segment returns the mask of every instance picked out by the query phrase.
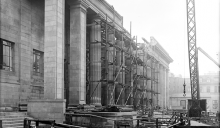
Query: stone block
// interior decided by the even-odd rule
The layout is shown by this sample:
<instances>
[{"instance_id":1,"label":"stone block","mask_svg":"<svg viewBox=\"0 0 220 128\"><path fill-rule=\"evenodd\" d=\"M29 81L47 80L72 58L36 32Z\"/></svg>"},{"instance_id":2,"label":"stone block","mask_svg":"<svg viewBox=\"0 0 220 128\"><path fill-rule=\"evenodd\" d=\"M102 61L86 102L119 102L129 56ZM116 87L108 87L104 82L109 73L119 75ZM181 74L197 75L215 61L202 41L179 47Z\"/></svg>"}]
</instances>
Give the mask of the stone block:
<instances>
[{"instance_id":1,"label":"stone block","mask_svg":"<svg viewBox=\"0 0 220 128\"><path fill-rule=\"evenodd\" d=\"M47 21L46 23L45 21L45 26L55 26L56 25L56 21ZM54 16L50 14L49 16ZM45 16L47 14L46 12Z\"/></svg>"},{"instance_id":2,"label":"stone block","mask_svg":"<svg viewBox=\"0 0 220 128\"><path fill-rule=\"evenodd\" d=\"M53 5L48 5L45 7L45 11L50 11L54 10L53 7Z\"/></svg>"},{"instance_id":3,"label":"stone block","mask_svg":"<svg viewBox=\"0 0 220 128\"><path fill-rule=\"evenodd\" d=\"M62 93L57 92L56 96L57 94L57 99L62 99L63 96L61 95L64 93L60 92Z\"/></svg>"},{"instance_id":4,"label":"stone block","mask_svg":"<svg viewBox=\"0 0 220 128\"><path fill-rule=\"evenodd\" d=\"M62 113L62 109L59 107L51 107L49 111L51 113Z\"/></svg>"},{"instance_id":5,"label":"stone block","mask_svg":"<svg viewBox=\"0 0 220 128\"><path fill-rule=\"evenodd\" d=\"M52 5L53 3L53 1L51 0L45 0L45 5L46 7Z\"/></svg>"},{"instance_id":6,"label":"stone block","mask_svg":"<svg viewBox=\"0 0 220 128\"><path fill-rule=\"evenodd\" d=\"M65 111L65 100L31 100L29 101L28 102L28 114L33 115L34 115L35 118L42 119L49 119L62 118L62 120L64 120L64 116L63 115ZM36 109L38 109L42 111L35 112ZM42 107L46 108L47 109L42 109ZM30 107L32 108L29 108ZM37 113L39 114L36 114Z\"/></svg>"}]
</instances>

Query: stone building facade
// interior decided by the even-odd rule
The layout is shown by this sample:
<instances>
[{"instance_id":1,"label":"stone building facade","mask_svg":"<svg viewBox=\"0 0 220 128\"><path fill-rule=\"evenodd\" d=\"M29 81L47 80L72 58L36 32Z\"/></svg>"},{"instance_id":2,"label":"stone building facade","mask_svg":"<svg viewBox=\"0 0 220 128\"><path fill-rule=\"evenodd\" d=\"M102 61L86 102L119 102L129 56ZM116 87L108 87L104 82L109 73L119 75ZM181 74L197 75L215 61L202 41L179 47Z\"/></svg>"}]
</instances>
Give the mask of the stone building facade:
<instances>
[{"instance_id":1,"label":"stone building facade","mask_svg":"<svg viewBox=\"0 0 220 128\"><path fill-rule=\"evenodd\" d=\"M63 121L63 114L65 111L67 101L69 105L87 104L87 94L86 79L87 63L86 58L87 44L92 42L99 41L99 32L97 32L98 25L89 29L88 26L94 25L100 17L110 23L114 23L114 27L119 31L123 31L129 38L129 33L123 27L123 17L119 14L104 0L0 0L0 75L0 107L16 107L20 104L28 104L28 113L34 117L46 119L55 119L59 122ZM166 108L168 101L168 79L169 65L173 60L157 41L157 43L149 54L159 62L158 68L159 80L158 84L154 86L158 96L154 100L156 104ZM97 90L97 98L92 102L101 106L101 92ZM66 71L63 67L67 68L68 77L64 77ZM96 50L90 52L91 56L97 52ZM64 67L67 60L69 66ZM153 42L157 40L152 37ZM91 84L90 88L94 88ZM93 39L91 35L95 36Z\"/></svg>"},{"instance_id":2,"label":"stone building facade","mask_svg":"<svg viewBox=\"0 0 220 128\"><path fill-rule=\"evenodd\" d=\"M200 87L200 99L206 99L207 106L206 107L208 112L215 112L219 111L219 77L218 73L206 73L208 74L200 75L199 79ZM190 80L189 78L185 78L185 82L186 86L185 91L186 89L186 95L184 98L183 93L183 88L184 78L176 76L170 74L169 81L169 85L170 91L169 89L170 94L169 97L170 101L169 104L170 108L175 109L188 109L188 99L191 99L191 93Z\"/></svg>"},{"instance_id":3,"label":"stone building facade","mask_svg":"<svg viewBox=\"0 0 220 128\"><path fill-rule=\"evenodd\" d=\"M1 35L0 33L1 54L0 52L1 58L0 82L1 98L1 106L17 106L19 102L27 102L27 99L39 99L43 98L44 69L43 67L44 41L44 1L42 0L37 1L31 0L1 0L0 3L1 10L0 11L0 27ZM40 67L35 67L34 63L35 63L38 58Z\"/></svg>"}]
</instances>

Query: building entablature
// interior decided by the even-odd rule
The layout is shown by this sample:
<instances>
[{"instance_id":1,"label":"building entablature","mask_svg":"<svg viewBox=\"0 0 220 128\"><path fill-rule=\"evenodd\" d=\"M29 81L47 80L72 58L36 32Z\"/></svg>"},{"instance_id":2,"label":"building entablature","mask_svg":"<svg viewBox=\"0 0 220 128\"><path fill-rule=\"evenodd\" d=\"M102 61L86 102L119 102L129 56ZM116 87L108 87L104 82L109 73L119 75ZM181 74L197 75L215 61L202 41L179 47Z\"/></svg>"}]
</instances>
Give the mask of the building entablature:
<instances>
[{"instance_id":1,"label":"building entablature","mask_svg":"<svg viewBox=\"0 0 220 128\"><path fill-rule=\"evenodd\" d=\"M110 22L114 21L118 26L122 26L123 22L123 17L115 10L114 10L113 6L109 5L105 0L88 0L89 6L89 7L103 18L105 19L107 14L108 20Z\"/></svg>"},{"instance_id":2,"label":"building entablature","mask_svg":"<svg viewBox=\"0 0 220 128\"><path fill-rule=\"evenodd\" d=\"M89 8L93 10L96 13L103 19L107 20L107 22L112 23L113 26L117 29L122 32L128 37L130 37L130 33L123 27L123 17L115 10L113 6L109 5L105 0L88 0L89 6Z\"/></svg>"},{"instance_id":3,"label":"building entablature","mask_svg":"<svg viewBox=\"0 0 220 128\"><path fill-rule=\"evenodd\" d=\"M169 55L167 52L160 44L154 37L149 37L151 38L151 42L156 42L155 48L155 52L156 50L158 54L161 54L159 55L165 59L167 63L169 63L173 62L173 60Z\"/></svg>"},{"instance_id":4,"label":"building entablature","mask_svg":"<svg viewBox=\"0 0 220 128\"><path fill-rule=\"evenodd\" d=\"M123 28L123 18L115 9L114 11L114 7L110 5L104 0L80 0L74 1L72 0L68 0L67 3L71 6L78 3L88 6L87 8L89 8L93 11L103 19L106 19L108 22L113 23L114 20L114 25L118 30L123 31L127 33L129 32Z\"/></svg>"},{"instance_id":5,"label":"building entablature","mask_svg":"<svg viewBox=\"0 0 220 128\"><path fill-rule=\"evenodd\" d=\"M158 63L163 67L169 70L169 65L170 61L166 60L168 59L164 57L166 56L161 55L163 54L158 53L158 50L155 50L155 51L150 48L150 50L148 47L146 51L145 54L143 50L139 50L136 52L135 50L133 53L135 56L137 53L138 58L139 56L141 60L144 61L143 59L145 59L142 57L146 56L145 58L149 58L147 56L150 56L154 58L156 63Z\"/></svg>"},{"instance_id":6,"label":"building entablature","mask_svg":"<svg viewBox=\"0 0 220 128\"><path fill-rule=\"evenodd\" d=\"M144 42L148 44L148 45L149 46L145 47L145 51L151 56L153 56L155 60L156 60L163 66L167 69L169 69L169 65L172 61L173 63L173 60L166 51L159 43L154 37L150 37L151 39L151 43L147 42Z\"/></svg>"}]
</instances>

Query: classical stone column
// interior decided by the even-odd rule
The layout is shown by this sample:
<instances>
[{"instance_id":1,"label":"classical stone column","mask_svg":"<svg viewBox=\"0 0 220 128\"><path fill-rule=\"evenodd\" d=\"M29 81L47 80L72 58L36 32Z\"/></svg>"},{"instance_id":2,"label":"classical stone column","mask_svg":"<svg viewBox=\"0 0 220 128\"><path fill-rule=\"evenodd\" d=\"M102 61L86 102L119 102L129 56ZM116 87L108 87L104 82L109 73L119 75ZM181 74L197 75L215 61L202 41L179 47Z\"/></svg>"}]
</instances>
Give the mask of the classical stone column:
<instances>
[{"instance_id":1,"label":"classical stone column","mask_svg":"<svg viewBox=\"0 0 220 128\"><path fill-rule=\"evenodd\" d=\"M114 66L112 65L108 65L108 70L107 79L112 82L107 83L109 84L107 85L105 85L106 91L107 93L105 94L106 98L105 96L105 103L103 104L110 105L112 101L114 101L115 97L115 93L113 94L112 94L114 87L113 80L114 82ZM109 63L113 63L114 59L114 55L117 54L114 52L116 52L115 48L112 46L113 47L108 47L108 61ZM114 34L109 32L108 39L108 40L111 44L115 44L115 36ZM113 96L113 100L111 101L111 96Z\"/></svg>"},{"instance_id":2,"label":"classical stone column","mask_svg":"<svg viewBox=\"0 0 220 128\"><path fill-rule=\"evenodd\" d=\"M160 65L160 105L163 109L165 106L165 69L163 65Z\"/></svg>"},{"instance_id":3,"label":"classical stone column","mask_svg":"<svg viewBox=\"0 0 220 128\"><path fill-rule=\"evenodd\" d=\"M164 80L165 80L164 84L165 90L164 88L165 92L164 94L165 100L164 99L165 102L164 106L166 107L167 105L167 77L166 68L164 68L164 78L165 76Z\"/></svg>"},{"instance_id":4,"label":"classical stone column","mask_svg":"<svg viewBox=\"0 0 220 128\"><path fill-rule=\"evenodd\" d=\"M160 99L159 103L160 101L160 107L163 107L163 98L162 100L163 96L163 76L162 69L162 65L160 65L160 90L159 88L160 92L160 96L159 101Z\"/></svg>"},{"instance_id":5,"label":"classical stone column","mask_svg":"<svg viewBox=\"0 0 220 128\"><path fill-rule=\"evenodd\" d=\"M166 69L166 107L169 107L169 69Z\"/></svg>"},{"instance_id":6,"label":"classical stone column","mask_svg":"<svg viewBox=\"0 0 220 128\"><path fill-rule=\"evenodd\" d=\"M90 95L91 99L90 100L90 104L101 106L101 81L100 83L101 77L101 42L100 44L101 38L101 26L99 24L91 27L90 38L90 82L91 80L90 89ZM95 20L94 18L94 23L100 21L100 19L96 18ZM99 42L100 43L95 43L95 42Z\"/></svg>"},{"instance_id":7,"label":"classical stone column","mask_svg":"<svg viewBox=\"0 0 220 128\"><path fill-rule=\"evenodd\" d=\"M118 103L116 104L121 105L125 104L124 103L124 91L121 92L122 88L123 89L122 85L123 86L125 82L125 78L123 70L123 69L122 67L120 71L120 66L123 65L124 67L124 55L122 51L118 50L116 52L116 73L117 75L119 71L119 74L116 80L117 80L118 84L116 84L115 93L115 101L116 103L118 99ZM123 48L124 44L124 42L122 41L117 40L116 43L117 46Z\"/></svg>"},{"instance_id":8,"label":"classical stone column","mask_svg":"<svg viewBox=\"0 0 220 128\"><path fill-rule=\"evenodd\" d=\"M35 118L40 119L48 120L48 119L52 120L56 120L56 122L63 122L64 118L65 107L64 92L64 31L65 1L63 0L45 0L45 12L44 43L44 99L42 100L30 100L28 103L28 113Z\"/></svg>"},{"instance_id":9,"label":"classical stone column","mask_svg":"<svg viewBox=\"0 0 220 128\"><path fill-rule=\"evenodd\" d=\"M147 62L147 67L148 65L147 70L147 77L151 79L149 80L147 80L147 86L146 84L147 88L147 93L148 103L147 104L149 105L147 105L150 109L151 106L149 100L150 98L151 100L151 81L153 77L152 78L152 74L151 69L152 71L151 66L151 62L150 58Z\"/></svg>"},{"instance_id":10,"label":"classical stone column","mask_svg":"<svg viewBox=\"0 0 220 128\"><path fill-rule=\"evenodd\" d=\"M152 102L153 100L152 105L153 106L157 105L156 104L156 99L155 101L156 97L155 99L156 96L155 91L156 93L155 86L156 88L155 84L156 85L155 79L156 81L156 71L155 73L156 69L155 71L156 67L155 65L156 65L154 61L152 63L152 79L153 77L152 81L151 85L152 83L152 91L153 91L151 95L152 97Z\"/></svg>"},{"instance_id":11,"label":"classical stone column","mask_svg":"<svg viewBox=\"0 0 220 128\"><path fill-rule=\"evenodd\" d=\"M69 74L69 105L73 105L84 104L86 103L86 17L88 4L83 0L79 0L75 1L71 1L70 6L70 55Z\"/></svg>"},{"instance_id":12,"label":"classical stone column","mask_svg":"<svg viewBox=\"0 0 220 128\"><path fill-rule=\"evenodd\" d=\"M155 98L155 105L158 105L158 92L159 78L159 64L157 64L159 63L155 64L155 80L156 78L155 87L155 93L156 91Z\"/></svg>"},{"instance_id":13,"label":"classical stone column","mask_svg":"<svg viewBox=\"0 0 220 128\"><path fill-rule=\"evenodd\" d=\"M159 63L158 70L158 78L159 76L158 80L159 84L158 82L158 94L159 92L158 97L158 105L161 106L161 101L160 103L161 99L160 101L161 97L161 74L160 65Z\"/></svg>"},{"instance_id":14,"label":"classical stone column","mask_svg":"<svg viewBox=\"0 0 220 128\"><path fill-rule=\"evenodd\" d=\"M166 75L165 68L164 65L162 71L163 69L162 73L163 71L163 84L162 82L163 91L162 89L163 93L162 91L163 95L162 94L163 98L163 106L165 109L166 103Z\"/></svg>"}]
</instances>

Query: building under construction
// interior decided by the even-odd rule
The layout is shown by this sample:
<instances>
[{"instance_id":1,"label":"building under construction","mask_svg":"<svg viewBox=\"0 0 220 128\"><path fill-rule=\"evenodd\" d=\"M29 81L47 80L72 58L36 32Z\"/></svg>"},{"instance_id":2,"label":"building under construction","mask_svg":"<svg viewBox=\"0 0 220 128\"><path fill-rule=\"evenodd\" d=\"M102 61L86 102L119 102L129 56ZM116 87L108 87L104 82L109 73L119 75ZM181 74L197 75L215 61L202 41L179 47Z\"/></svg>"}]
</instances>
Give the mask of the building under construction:
<instances>
[{"instance_id":1,"label":"building under construction","mask_svg":"<svg viewBox=\"0 0 220 128\"><path fill-rule=\"evenodd\" d=\"M79 105L92 105L96 107L116 105L114 106L130 106L135 110L143 109L149 110L158 107L164 108L168 107L169 93L168 81L169 65L173 60L154 37L150 37L149 41L143 38L143 40L138 40L137 36L132 36L128 31L123 28L123 17L111 6L104 0L4 0L0 0L0 56L0 83L1 99L0 106L2 110L8 107L16 108L21 104L27 104L27 111L32 117L40 119L54 119L61 123L64 119L63 115L66 111L66 108L73 108Z\"/></svg>"}]
</instances>

